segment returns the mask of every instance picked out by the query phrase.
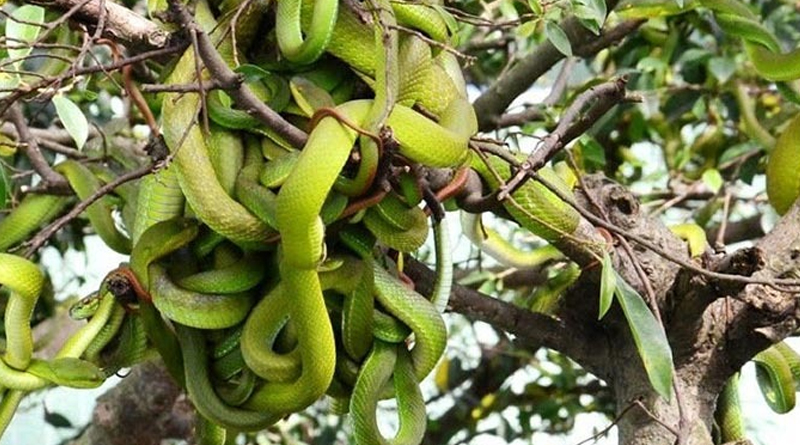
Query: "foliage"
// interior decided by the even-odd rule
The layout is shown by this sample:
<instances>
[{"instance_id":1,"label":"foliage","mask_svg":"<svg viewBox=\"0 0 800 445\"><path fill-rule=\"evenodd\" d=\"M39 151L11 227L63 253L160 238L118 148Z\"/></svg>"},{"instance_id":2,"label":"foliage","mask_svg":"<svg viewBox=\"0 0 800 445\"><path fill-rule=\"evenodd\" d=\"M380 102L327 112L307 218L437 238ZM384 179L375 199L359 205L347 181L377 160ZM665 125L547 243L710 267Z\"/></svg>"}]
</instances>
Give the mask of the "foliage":
<instances>
[{"instance_id":1,"label":"foliage","mask_svg":"<svg viewBox=\"0 0 800 445\"><path fill-rule=\"evenodd\" d=\"M428 296L438 282L431 269L444 275L441 239L425 241L429 224L421 208L481 213L473 228L463 219L453 261L456 266L448 320L448 347L422 392L429 410L424 444L475 443L485 434L513 444L538 432L569 433L580 413L595 412L621 418L622 440L642 444L625 422L652 428L653 419L628 420L624 415L635 404L616 379L629 379L648 409L664 408L668 420L702 411L745 360L797 330L797 320L771 307L759 316L737 305L748 322L708 340L680 322L681 311L695 310L699 326L719 301L742 302L745 288L703 272L751 276L758 270L770 270L764 280L796 287L797 263L782 263L781 251L763 247L768 262L745 272L688 251L664 226L696 223L718 251L736 242L763 243L766 222L778 219L768 199L792 202L800 192L797 170L766 165L771 153L790 153L785 159L800 159L797 141L781 137L800 108L800 80L785 79L800 68L800 16L797 3L785 0L659 1L644 0L498 1L459 0L431 7L445 30L443 42L432 31L399 21L383 28L382 40L417 38L428 59L395 61L387 50L369 56L389 62L361 68L355 32L340 51L334 39L319 62L288 61L278 48L276 5L253 21L255 2L213 2L210 12L222 25L204 24L202 1L194 18L176 2L127 2L99 18L90 13L64 15L77 1L61 0L45 7L10 2L3 6L0 76L0 247L39 264L43 248L84 251L84 237L99 234L105 243L133 259L108 275L130 281L114 339L64 361L88 375L100 368L108 374L169 349L169 339L160 345L153 324L137 327L139 287L155 293L154 264L183 287L197 273L255 261L265 264L250 288L234 290L257 302L310 261L314 276L333 276L350 258L391 271ZM402 120L382 128L398 95L391 85L393 68L404 96L403 82L454 69L440 53L459 63L478 118L468 155L438 166L438 147L406 151ZM319 191L321 208L307 221L280 200L295 189L298 202L316 191L304 187L324 165L305 166L302 177L276 165L295 165L307 136L335 120L346 122L335 128L362 127L356 150L342 157L341 183L358 177L370 143L381 146L375 182L354 193ZM335 413L358 383L335 375L341 388L328 391L337 401L271 413L292 418L259 434L275 442L342 443L363 433ZM147 237L141 196L157 201L174 170L183 193L172 206L201 222L165 228L187 236L184 242L154 238L144 254L135 247ZM685 382L687 362L701 347L725 349L725 363L703 363L707 388L682 392L711 394L686 403L674 391ZM326 290L325 301L333 322L339 374L345 348L358 374L370 356L353 352L340 326L351 303L332 294L357 294L357 290ZM253 222L254 238L269 240L258 248L226 218L213 219L217 182ZM469 126L472 117L449 118L450 106L424 96L409 113ZM30 324L59 317L74 300L61 301L46 289L37 302ZM216 151L214 176L191 180L190 166L199 165L192 137ZM350 99L374 98L393 102L357 120L335 106ZM482 209L471 207L464 184L445 195L462 169L477 178ZM89 377L73 378L74 369L39 372L45 384L86 385ZM250 377L243 363L233 375L214 377L220 393L232 393ZM624 231L610 214L622 202L631 203L627 215L652 229ZM631 199L597 201L604 193L599 176L617 182ZM223 345L237 323L209 327L208 344ZM149 350L134 357L125 356L138 330L149 333ZM268 340L290 348L305 333L277 333ZM178 380L184 378L179 348L167 367ZM728 353L725 333L732 331L746 347ZM3 281L3 305L16 298L14 283ZM520 257L554 247L563 252L526 261ZM73 427L68 418L47 412L53 427ZM317 239L320 212L325 225L322 253L316 256ZM758 50L785 63L754 63ZM696 291L697 308L674 295ZM157 310L176 323L186 323L156 303ZM767 200L764 181L780 181ZM276 309L297 320L288 301ZM369 8L360 19L387 19ZM305 8L303 26L309 41L310 11ZM758 332L765 324L776 330L765 340ZM731 22L731 11L741 7L740 22ZM710 442L713 419L702 419L708 434ZM99 293L113 292L108 278ZM393 347L400 363L406 348ZM10 221L22 213L28 225ZM51 199L47 207L37 207L36 200ZM130 15L146 8L149 18ZM261 163L248 171L253 156Z\"/></svg>"}]
</instances>

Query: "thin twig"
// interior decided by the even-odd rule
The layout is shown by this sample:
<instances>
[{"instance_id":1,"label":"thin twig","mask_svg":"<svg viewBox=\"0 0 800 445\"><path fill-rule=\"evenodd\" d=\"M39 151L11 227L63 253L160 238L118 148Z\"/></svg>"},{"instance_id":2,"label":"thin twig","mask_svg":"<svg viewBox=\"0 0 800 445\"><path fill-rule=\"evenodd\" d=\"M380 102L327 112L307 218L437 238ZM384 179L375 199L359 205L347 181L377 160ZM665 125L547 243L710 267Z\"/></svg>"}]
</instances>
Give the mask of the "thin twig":
<instances>
[{"instance_id":1,"label":"thin twig","mask_svg":"<svg viewBox=\"0 0 800 445\"><path fill-rule=\"evenodd\" d=\"M84 159L88 157L85 154L78 150L48 139L40 139L39 141L42 147L53 152L58 153L70 158L75 159Z\"/></svg>"},{"instance_id":2,"label":"thin twig","mask_svg":"<svg viewBox=\"0 0 800 445\"><path fill-rule=\"evenodd\" d=\"M530 122L541 121L545 120L547 116L540 105L528 105L523 111L519 112L504 114L496 119L496 125L497 129L505 128L513 126L520 126Z\"/></svg>"},{"instance_id":3,"label":"thin twig","mask_svg":"<svg viewBox=\"0 0 800 445\"><path fill-rule=\"evenodd\" d=\"M186 84L170 84L166 85L162 84L144 84L140 85L140 90L145 93L194 93L199 92L201 88L207 91L215 90L219 89L226 90L237 88L239 83L237 83L231 85L225 84L216 79L209 79L202 82L202 87L200 83Z\"/></svg>"},{"instance_id":4,"label":"thin twig","mask_svg":"<svg viewBox=\"0 0 800 445\"><path fill-rule=\"evenodd\" d=\"M796 287L800 288L800 279L764 279L716 272L704 269L682 258L673 256L643 237L633 234L626 230L600 218L580 206L573 198L560 190L547 180L534 172L534 179L541 183L560 199L578 211L583 217L596 226L600 226L616 234L620 234L653 252L659 256L697 274L716 280L742 283L747 284L756 284L769 286L783 292L788 291L779 286Z\"/></svg>"},{"instance_id":5,"label":"thin twig","mask_svg":"<svg viewBox=\"0 0 800 445\"><path fill-rule=\"evenodd\" d=\"M19 104L15 104L6 113L9 119L14 124L21 143L21 148L30 161L33 168L41 177L47 189L55 193L64 194L72 193L68 183L64 177L52 169L41 153L37 140L31 133Z\"/></svg>"},{"instance_id":6,"label":"thin twig","mask_svg":"<svg viewBox=\"0 0 800 445\"><path fill-rule=\"evenodd\" d=\"M697 192L705 184L701 181L696 181L684 192L676 195L666 201L661 205L657 208L650 212L650 216L653 217L686 200ZM713 195L708 199L713 199L714 195Z\"/></svg>"},{"instance_id":7,"label":"thin twig","mask_svg":"<svg viewBox=\"0 0 800 445\"><path fill-rule=\"evenodd\" d=\"M223 83L240 83L238 88L230 90L229 94L232 98L242 109L246 110L282 137L290 144L296 147L301 147L305 145L308 135L304 132L290 123L255 96L249 88L241 80L239 75L233 72L222 58L208 35L199 28L190 14L179 2L170 2L170 6L175 12L182 26L196 30L197 44L197 50L212 78L216 78Z\"/></svg>"},{"instance_id":8,"label":"thin twig","mask_svg":"<svg viewBox=\"0 0 800 445\"><path fill-rule=\"evenodd\" d=\"M11 105L23 97L33 92L49 88L53 85L57 85L62 83L69 78L86 74L93 74L101 72L108 72L118 70L129 65L171 54L184 51L188 44L182 44L175 46L170 46L138 54L110 64L100 65L96 65L85 67L76 67L56 77L44 78L31 85L25 86L19 86L8 95L0 99L0 114L4 113Z\"/></svg>"},{"instance_id":9,"label":"thin twig","mask_svg":"<svg viewBox=\"0 0 800 445\"><path fill-rule=\"evenodd\" d=\"M730 208L732 197L731 191L726 188L725 193L723 204L722 217L718 233L716 238L714 242L714 250L720 250L724 249L725 243L725 234L727 230L728 220L730 213Z\"/></svg>"},{"instance_id":10,"label":"thin twig","mask_svg":"<svg viewBox=\"0 0 800 445\"><path fill-rule=\"evenodd\" d=\"M637 406L635 401L634 403L629 404L612 420L610 424L605 427L589 437L575 444L576 445L582 445L591 441L595 441L601 437L608 434L612 428L616 426L627 413L635 406Z\"/></svg>"},{"instance_id":11,"label":"thin twig","mask_svg":"<svg viewBox=\"0 0 800 445\"><path fill-rule=\"evenodd\" d=\"M78 216L92 204L113 190L120 185L139 178L156 171L159 167L156 165L149 165L126 173L107 183L102 186L84 200L75 205L75 207L66 214L50 224L37 233L27 244L27 248L23 256L29 258L51 237L59 230L72 220Z\"/></svg>"},{"instance_id":12,"label":"thin twig","mask_svg":"<svg viewBox=\"0 0 800 445\"><path fill-rule=\"evenodd\" d=\"M625 87L628 79L624 76L611 81L589 89L578 96L562 116L555 130L543 139L540 147L531 154L526 161L521 164L519 170L513 178L509 180L498 196L499 201L505 199L526 181L530 174L540 168L572 139L583 133L611 108L625 99ZM583 108L591 102L595 102L585 114L581 115Z\"/></svg>"},{"instance_id":13,"label":"thin twig","mask_svg":"<svg viewBox=\"0 0 800 445\"><path fill-rule=\"evenodd\" d=\"M388 27L408 34L416 36L433 47L439 48L455 56L460 59L464 60L467 65L474 63L477 59L477 57L465 54L456 49L451 46L430 38L421 32L401 25L392 25Z\"/></svg>"},{"instance_id":14,"label":"thin twig","mask_svg":"<svg viewBox=\"0 0 800 445\"><path fill-rule=\"evenodd\" d=\"M542 102L543 105L548 106L555 106L562 98L568 85L569 76L572 72L577 60L575 57L567 57L564 61L557 77L547 97Z\"/></svg>"}]
</instances>

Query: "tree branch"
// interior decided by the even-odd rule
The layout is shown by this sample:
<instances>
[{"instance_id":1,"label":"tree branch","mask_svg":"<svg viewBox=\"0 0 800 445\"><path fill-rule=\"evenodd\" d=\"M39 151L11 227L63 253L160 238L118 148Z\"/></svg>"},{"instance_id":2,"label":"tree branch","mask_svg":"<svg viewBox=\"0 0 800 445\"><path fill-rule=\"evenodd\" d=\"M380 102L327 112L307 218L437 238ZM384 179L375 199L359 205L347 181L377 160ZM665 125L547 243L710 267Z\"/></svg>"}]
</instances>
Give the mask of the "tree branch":
<instances>
[{"instance_id":1,"label":"tree branch","mask_svg":"<svg viewBox=\"0 0 800 445\"><path fill-rule=\"evenodd\" d=\"M191 405L160 362L149 361L138 365L120 383L98 398L92 421L82 435L70 445L124 445L132 443L132 437L139 445L158 445L168 438L185 440L191 438L195 414Z\"/></svg>"},{"instance_id":2,"label":"tree branch","mask_svg":"<svg viewBox=\"0 0 800 445\"><path fill-rule=\"evenodd\" d=\"M588 363L590 368L603 356L608 345L604 343L594 334L581 325L573 325L541 313L536 313L459 285L454 285L448 305L449 310L465 316L474 321L482 321L517 337L519 344L528 349L537 349L542 346L557 350L580 363ZM404 271L414 280L418 290L424 293L431 291L436 273L420 262L410 258Z\"/></svg>"},{"instance_id":3,"label":"tree branch","mask_svg":"<svg viewBox=\"0 0 800 445\"><path fill-rule=\"evenodd\" d=\"M31 257L45 242L59 230L96 201L112 191L121 184L140 178L154 171L157 166L150 165L128 172L120 176L114 180L100 187L86 199L80 202L71 210L63 216L47 226L39 232L29 241L28 246L24 255L27 258Z\"/></svg>"},{"instance_id":4,"label":"tree branch","mask_svg":"<svg viewBox=\"0 0 800 445\"><path fill-rule=\"evenodd\" d=\"M523 93L565 56L555 48L550 41L538 45L535 50L507 72L475 101L474 105L479 121L479 126L482 131L489 131L497 128L497 120L512 101ZM625 21L611 30L603 31L599 37L595 35L582 26L576 18L570 17L561 22L561 27L566 33L571 43L575 54L584 57L592 55L600 50L613 44L638 28L644 22L640 20ZM608 1L609 10L615 6L617 0Z\"/></svg>"},{"instance_id":5,"label":"tree branch","mask_svg":"<svg viewBox=\"0 0 800 445\"><path fill-rule=\"evenodd\" d=\"M627 78L622 77L589 89L578 96L575 100L561 117L555 130L546 136L542 141L541 146L532 153L524 163L520 164L519 169L515 175L506 185L502 186L497 198L501 201L509 196L530 177L530 173L538 170L559 151L565 147L568 143L588 130L594 123L614 106L625 101ZM593 103L584 115L582 113L584 108L588 103Z\"/></svg>"},{"instance_id":6,"label":"tree branch","mask_svg":"<svg viewBox=\"0 0 800 445\"><path fill-rule=\"evenodd\" d=\"M103 36L123 44L130 50L138 52L166 47L171 34L153 22L136 13L124 6L110 1L98 0L30 0L30 3L40 5L56 11L69 11L75 9L74 17L78 20L92 28L96 26L101 18L104 18ZM106 10L101 14L101 6Z\"/></svg>"},{"instance_id":7,"label":"tree branch","mask_svg":"<svg viewBox=\"0 0 800 445\"><path fill-rule=\"evenodd\" d=\"M187 28L196 30L198 46L197 50L212 78L224 85L238 84L238 88L231 89L227 92L241 108L247 111L281 136L289 143L297 148L305 145L308 135L287 121L255 96L249 88L242 82L240 77L230 69L217 50L208 35L198 27L193 18L183 6L174 1L169 4L174 9L181 25Z\"/></svg>"},{"instance_id":8,"label":"tree branch","mask_svg":"<svg viewBox=\"0 0 800 445\"><path fill-rule=\"evenodd\" d=\"M71 193L71 189L68 183L64 177L53 170L49 164L44 158L39 147L37 140L31 133L19 104L16 104L7 110L6 115L13 124L19 137L21 148L30 161L33 168L41 177L43 181L43 188L52 193L67 194Z\"/></svg>"}]
</instances>

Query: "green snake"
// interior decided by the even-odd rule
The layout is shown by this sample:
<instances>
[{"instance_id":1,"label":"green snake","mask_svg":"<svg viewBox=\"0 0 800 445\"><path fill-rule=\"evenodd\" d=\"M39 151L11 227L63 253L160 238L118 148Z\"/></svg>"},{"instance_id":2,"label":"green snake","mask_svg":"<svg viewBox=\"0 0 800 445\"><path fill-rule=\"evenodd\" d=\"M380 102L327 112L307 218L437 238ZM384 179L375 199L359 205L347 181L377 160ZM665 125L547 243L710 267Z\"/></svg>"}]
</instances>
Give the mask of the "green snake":
<instances>
[{"instance_id":1,"label":"green snake","mask_svg":"<svg viewBox=\"0 0 800 445\"><path fill-rule=\"evenodd\" d=\"M303 41L301 21L303 0L285 0L278 2L276 14L276 32L277 40L283 55L292 62L303 64L311 63L321 56L330 40L337 17L339 0L318 0L313 3L313 14L311 23L306 32L306 39Z\"/></svg>"},{"instance_id":2,"label":"green snake","mask_svg":"<svg viewBox=\"0 0 800 445\"><path fill-rule=\"evenodd\" d=\"M326 47L313 34L284 55L295 63L308 63L326 51L346 62L377 92L373 99L341 101L326 98L294 79L296 105L308 114L341 102L318 121L301 152L288 150L284 142L273 140L280 148L265 156L276 164L266 168L257 143L236 133L247 119L211 96L212 120L220 125L206 134L196 118L201 102L198 94L163 95L164 138L172 153L171 163L140 183L127 239L111 220L112 202L102 199L85 212L103 241L132 256L129 263L108 276L128 282L140 299L133 319L103 290L80 304L94 305L84 334L72 337L59 358L47 363L12 358L19 370L9 369L12 390L27 391L52 382L76 386L95 379L62 376L67 363L60 360L83 355L99 361L117 337L145 326L150 344L160 352L173 376L184 384L202 416L213 423L240 430L260 429L322 397L337 382L342 400L350 398L359 444L373 443L380 435L374 420L378 399L395 394L401 402L402 441L417 442L423 436L425 415L418 384L435 366L445 347L446 331L441 317L450 291L451 269L444 221L434 224L438 278L430 300L400 282L396 263L380 259L380 248L409 252L418 249L428 234L426 218L417 201L393 192L355 217L353 224L363 221L358 230L342 230L342 234L364 232L350 239L350 255L325 254L341 247L325 226L352 223L337 218L349 201L368 193L376 176L383 142L374 138L382 128L392 128L389 138L397 144L395 156L407 163L452 169L468 163L467 143L478 127L455 58L447 52L435 52L417 36L398 39L394 24L418 29L443 43L450 35L439 13L423 5L386 4L373 15L379 26L356 22L352 10L341 10ZM97 190L100 181L81 164L70 161L56 168L69 179L80 200ZM207 352L215 332L242 327L241 352L227 348L218 355ZM195 53L187 51L166 79L166 83L183 84L195 82ZM53 205L24 205L14 213L40 225L53 217ZM341 174L358 137L352 126L363 128L358 145L362 161L353 179ZM256 267L259 249L274 251L276 236L281 240L276 270ZM208 31L216 25L207 4L199 1L195 17ZM211 34L228 60L231 46L222 26ZM8 226L10 245L20 242L34 229ZM342 348L338 349L328 308L339 311ZM271 178L281 152L286 153L289 172L275 180ZM286 369L264 371L257 358L266 352L269 366L284 363ZM11 339L8 354L31 349ZM1 413L20 398L8 393ZM234 380L217 387L212 373ZM404 342L411 332L417 339L410 352ZM387 51L380 47L386 32L393 43ZM335 290L343 299L323 296L322 289ZM188 255L195 255L200 265L180 261ZM345 273L361 269L358 280L349 279ZM271 352L267 340L284 352ZM7 317L30 308L26 307L7 312Z\"/></svg>"},{"instance_id":3,"label":"green snake","mask_svg":"<svg viewBox=\"0 0 800 445\"><path fill-rule=\"evenodd\" d=\"M800 122L800 114L797 114L789 123L777 140L768 160L766 172L767 184L767 192L770 202L776 211L780 214L785 214L800 195L800 176L797 172L800 168Z\"/></svg>"},{"instance_id":4,"label":"green snake","mask_svg":"<svg viewBox=\"0 0 800 445\"><path fill-rule=\"evenodd\" d=\"M34 231L50 222L61 213L73 200L68 196L39 194L27 194L11 213L0 222L0 251L4 251L24 240ZM89 220L96 234L111 248L119 253L126 254L130 253L131 242L126 235L122 233L116 228L112 213L113 207L110 196L105 196L88 207L84 213ZM93 171L86 166L74 160L67 160L56 165L53 169L65 177L79 199L86 199L102 186L102 182Z\"/></svg>"},{"instance_id":5,"label":"green snake","mask_svg":"<svg viewBox=\"0 0 800 445\"><path fill-rule=\"evenodd\" d=\"M52 360L31 359L30 316L41 286L41 273L29 261L0 253L0 282L13 292L6 315L9 348L0 362L0 386L8 389L0 403L0 425L6 425L24 393L53 383L79 387L97 385L107 373L95 366L120 343L122 350L135 348L139 331L146 330L148 345L159 351L171 373L186 389L202 418L202 430L219 442L225 430L259 430L329 394L352 415L356 444L419 443L424 435L425 409L418 383L431 372L446 346L446 329L440 314L447 305L452 269L444 220L434 223L437 277L432 296L422 296L402 282L403 255L417 250L428 236L427 218L411 188L403 190L381 176L381 162L394 167L473 168L492 192L513 176L507 161L493 155L479 156L466 148L477 127L457 58L425 40L449 44L450 32L438 4L373 1L360 13L333 0L280 0L274 7L281 66L300 73L290 77L242 62L269 2L248 6L234 30L239 52L234 51L229 20L240 2L221 2L219 23L206 1L197 2L195 19L210 35L227 64L245 74L249 90L311 133L304 147L293 147L217 90L204 97L196 93L163 94L162 123L171 162L139 183L137 197L122 198L135 213L124 221L129 237L119 230L113 216L115 201L103 198L85 211L96 233L113 249L130 255L130 262L108 275L133 287L139 300L128 308L109 295L107 281L96 295L75 307L76 315L91 305L89 321ZM503 202L504 210L525 229L553 243L574 234L579 215L540 183L530 180ZM743 38L752 64L769 78L779 80L796 75L788 65L797 55L781 53L776 41L749 14L739 14L735 2L708 0L688 5L713 9L725 31ZM0 251L24 241L36 227L49 222L70 202L70 198L30 194L0 225ZM552 246L525 257L474 217L466 216L467 233L482 250L518 268L561 256ZM775 366L782 345L755 357L772 404L779 409L791 409L793 392L785 383L796 365ZM70 183L79 200L87 198L107 179L79 162L67 161L55 167ZM181 86L209 79L190 47L163 81ZM391 442L382 437L375 418L379 399L396 396L401 427ZM329 73L349 70L375 93L371 98L352 100L353 84ZM570 187L548 168L538 174L567 195ZM395 187L381 195L379 178ZM396 32L399 27L410 28L426 37ZM213 123L205 127L203 107ZM413 333L414 347L405 343Z\"/></svg>"},{"instance_id":6,"label":"green snake","mask_svg":"<svg viewBox=\"0 0 800 445\"><path fill-rule=\"evenodd\" d=\"M5 311L6 345L6 352L0 360L0 388L5 390L0 406L0 435L8 425L19 403L27 392L37 390L53 384L81 388L90 388L99 386L107 376L95 365L80 358L86 351L110 318L115 305L114 299L108 295L101 301L92 320L72 335L51 360L44 360L32 357L33 349L33 342L30 323L33 310L43 286L44 276L35 264L21 257L0 252L0 284L10 290L10 297Z\"/></svg>"},{"instance_id":7,"label":"green snake","mask_svg":"<svg viewBox=\"0 0 800 445\"><path fill-rule=\"evenodd\" d=\"M399 154L410 161L437 167L456 167L467 161L467 140L476 130L474 114L463 96L450 94L447 107L437 104L438 123L404 105L378 104L378 99L346 102L318 122L301 153L292 160L292 173L274 183L265 180L256 163L244 161L254 173L241 173L231 181L218 161L212 161L213 152L194 119L199 104L197 96L165 97L163 115L172 123L165 131L165 138L174 153L174 167L179 188L195 215L217 233L246 249L264 249L274 228L281 239L280 281L249 316L242 337L244 356L260 374L260 367L254 363L248 341L250 331L266 332L266 325L277 325L278 330L288 321L295 333L295 357L301 364L291 364L275 382L264 383L239 410L229 410L209 391L201 364L200 338L188 328L178 328L186 384L199 409L208 419L237 428L257 428L261 421L240 419L254 412L270 413L271 421L308 405L325 393L333 378L336 353L318 269L324 258L325 234L323 208L356 140L356 133L338 119L360 126L366 120L376 120L392 128L392 136L399 144ZM172 280L158 259L175 254L198 235L174 217L180 215L180 197L168 177L163 183L152 183L151 202L138 215L151 215L135 231L131 265L140 283L145 283L158 312L178 323L216 329L227 326L240 317L234 309L232 321L206 325L203 320L219 317L221 310L199 306L209 300L177 291L193 285L203 291L225 279L211 278L202 283L198 275ZM410 354L416 382L432 370L444 346L444 329L435 307L422 297L408 292L381 268L373 285L356 285L362 295L374 286L379 300L417 332L418 344ZM354 360L364 357L372 344L363 340L368 329L355 323L368 306L353 304L346 297L345 306L345 346ZM189 83L194 76L194 55L187 51L167 81L171 83ZM433 65L430 49L427 56L416 46L416 63ZM402 233L425 221L415 216L396 230ZM201 2L197 12L200 22L211 26ZM417 305L403 305L404 295L416 295ZM248 209L275 206L258 217ZM277 184L281 188L273 202L267 190ZM169 309L176 300L190 304L181 310ZM247 196L249 204L241 206L233 196ZM277 321L262 320L257 314L266 312ZM366 218L372 220L393 219L391 214ZM449 286L440 284L438 294L449 293ZM385 331L380 335L389 338L405 338ZM226 113L217 123L237 117ZM360 182L356 189L363 192L369 184ZM419 307L428 307L428 323ZM380 396L380 388L369 388L376 398ZM447 299L440 296L436 301L442 307ZM220 184L205 180L216 176ZM180 317L190 313L196 321ZM379 84L387 81L377 74ZM295 295L291 302L284 295ZM250 153L243 159L255 159Z\"/></svg>"}]
</instances>

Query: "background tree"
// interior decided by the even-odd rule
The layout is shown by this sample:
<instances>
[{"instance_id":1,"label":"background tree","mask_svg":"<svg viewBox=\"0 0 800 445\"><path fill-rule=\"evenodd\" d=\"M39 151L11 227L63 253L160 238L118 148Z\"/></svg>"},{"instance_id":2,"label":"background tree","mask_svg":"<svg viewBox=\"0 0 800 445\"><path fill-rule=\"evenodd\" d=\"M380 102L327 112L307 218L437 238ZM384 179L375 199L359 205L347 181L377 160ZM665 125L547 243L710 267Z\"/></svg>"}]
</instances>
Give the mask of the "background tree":
<instances>
[{"instance_id":1,"label":"background tree","mask_svg":"<svg viewBox=\"0 0 800 445\"><path fill-rule=\"evenodd\" d=\"M381 49L421 41L430 58L445 53L462 65L480 130L469 142L472 165L424 165L403 151L402 122L385 120L398 95L390 83L399 70L400 99L413 76L436 68L387 50L371 56L387 59L369 72L338 52L335 37L318 63L308 41L278 55L274 26L282 18L267 1L218 2L210 10L221 25L214 27L202 16L205 3L128 2L121 4L100 0L43 0L4 5L0 83L1 149L0 194L5 211L0 226L0 249L37 262L43 247L84 250L84 237L97 232L111 248L127 254L143 232L135 202L164 199L145 190L170 183L167 172L201 161L180 159L197 141L222 148L219 159L229 156L227 147L265 137L251 153L274 160L285 146L304 147L315 122L347 121L345 111L318 111L355 97L389 103L362 125L360 144L347 161L344 176L356 177L371 144L383 146L374 184L341 200L328 223L326 242L332 256L345 250L340 233L360 226L359 213L384 248L380 256L403 264L405 277L421 295L431 295L442 267L441 254L419 244L411 250L387 245L382 233L368 222L388 195L407 205L416 193L434 215L444 207L498 218L463 217L461 229L477 246L458 262L449 302L449 347L424 395L431 409L423 444L467 443L476 435L492 434L510 441L540 431L567 432L580 412L601 412L614 421L622 444L704 444L739 439L721 431L720 394L744 363L756 357L764 373L783 367L790 374L772 383L773 393L788 381L791 387L771 399L776 410L793 409L795 391L789 364L760 353L797 331L800 254L800 206L794 205L800 179L799 54L782 51L800 40L798 5L787 1L608 1L460 1L427 7L446 25L443 39L375 2L343 1L338 10L358 23L379 22ZM93 423L78 440L88 443L128 443L133 431L142 443L157 443L163 437L192 438L192 419L168 371L148 361L138 367L101 401ZM33 382L23 390L1 374L0 420L7 423L24 393L48 383L90 386L104 377L103 370L142 361L143 357L120 357L138 324L127 321L109 346L70 355L69 342L57 359L31 362L17 345L20 288L11 281L21 270L4 262L0 272L7 298L5 372ZM331 422L325 401L262 433L274 441L345 442L353 430L343 417ZM186 190L193 177L185 172L179 181L197 218L240 246L251 247L250 235L209 222L202 201ZM130 297L128 311L136 310L137 281L124 266L106 279L103 290ZM67 304L44 288L30 323L52 324ZM246 203L247 159L234 166L226 192ZM204 244L199 240L189 256L171 257L171 276L192 273L184 270ZM426 97L415 108L447 122L446 106ZM180 379L181 356L167 355L167 369ZM287 276L286 255L263 260ZM225 181L218 167L215 177L195 177L198 186ZM499 339L488 347L475 330L493 331ZM551 165L574 190L557 188ZM354 32L341 48L346 52L360 44ZM229 141L212 128L230 123ZM310 41L310 12L305 8L303 26ZM285 224L278 232L284 241L294 239ZM505 246L494 230L500 230L516 247ZM118 320L139 319L119 308ZM75 343L84 331L61 334ZM206 245L221 242L205 231Z\"/></svg>"}]
</instances>

